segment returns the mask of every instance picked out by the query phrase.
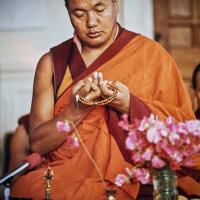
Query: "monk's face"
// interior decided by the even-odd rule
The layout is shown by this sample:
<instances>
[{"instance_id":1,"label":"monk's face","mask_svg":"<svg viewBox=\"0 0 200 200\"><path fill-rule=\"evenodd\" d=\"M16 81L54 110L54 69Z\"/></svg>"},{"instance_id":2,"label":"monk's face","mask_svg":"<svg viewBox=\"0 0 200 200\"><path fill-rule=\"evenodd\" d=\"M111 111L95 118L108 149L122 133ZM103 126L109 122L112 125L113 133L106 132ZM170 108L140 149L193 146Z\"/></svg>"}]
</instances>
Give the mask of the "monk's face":
<instances>
[{"instance_id":1,"label":"monk's face","mask_svg":"<svg viewBox=\"0 0 200 200\"><path fill-rule=\"evenodd\" d=\"M76 34L80 40L83 46L87 46L92 48L96 48L108 45L112 42L115 36L116 32L116 25L118 9L117 0L69 0L69 4L68 9L69 15Z\"/></svg>"}]
</instances>

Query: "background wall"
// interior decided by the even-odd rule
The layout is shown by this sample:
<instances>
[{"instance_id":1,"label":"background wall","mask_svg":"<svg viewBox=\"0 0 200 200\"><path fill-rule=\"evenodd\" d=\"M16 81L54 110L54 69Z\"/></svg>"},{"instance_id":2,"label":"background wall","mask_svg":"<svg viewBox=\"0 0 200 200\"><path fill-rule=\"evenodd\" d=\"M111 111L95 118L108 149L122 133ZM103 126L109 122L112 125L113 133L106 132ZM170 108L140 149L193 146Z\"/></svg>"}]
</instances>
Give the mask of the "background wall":
<instances>
[{"instance_id":1,"label":"background wall","mask_svg":"<svg viewBox=\"0 0 200 200\"><path fill-rule=\"evenodd\" d=\"M6 133L14 130L17 124L17 120L20 115L27 113L30 109L32 89L33 80L35 68L40 57L43 54L49 50L49 48L67 39L72 36L73 30L70 24L64 4L64 0L0 0L0 156L1 154L0 161L1 165L3 161L3 140ZM142 33L149 37L153 37L153 27L152 0L120 0L120 13L119 20L122 25L130 30ZM2 170L2 165L0 166L0 175Z\"/></svg>"}]
</instances>

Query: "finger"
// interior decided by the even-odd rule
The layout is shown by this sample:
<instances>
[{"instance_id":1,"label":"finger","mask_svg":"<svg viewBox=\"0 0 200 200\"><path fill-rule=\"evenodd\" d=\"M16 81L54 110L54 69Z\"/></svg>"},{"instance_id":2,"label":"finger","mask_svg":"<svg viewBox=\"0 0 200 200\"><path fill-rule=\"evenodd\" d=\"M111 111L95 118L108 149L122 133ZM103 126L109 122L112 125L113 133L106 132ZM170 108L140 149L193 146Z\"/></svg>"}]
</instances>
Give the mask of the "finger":
<instances>
[{"instance_id":1,"label":"finger","mask_svg":"<svg viewBox=\"0 0 200 200\"><path fill-rule=\"evenodd\" d=\"M106 80L104 80L102 84L100 86L102 92L104 96L112 96L113 94L113 90L108 88L108 84L107 86L108 81Z\"/></svg>"},{"instance_id":2,"label":"finger","mask_svg":"<svg viewBox=\"0 0 200 200\"><path fill-rule=\"evenodd\" d=\"M95 91L99 89L100 91L100 89L97 85L96 86L93 82L91 87L93 91L94 90Z\"/></svg>"},{"instance_id":3,"label":"finger","mask_svg":"<svg viewBox=\"0 0 200 200\"><path fill-rule=\"evenodd\" d=\"M94 72L93 75L93 83L96 85L98 85L98 81L99 73L98 72Z\"/></svg>"},{"instance_id":4,"label":"finger","mask_svg":"<svg viewBox=\"0 0 200 200\"><path fill-rule=\"evenodd\" d=\"M98 81L98 85L100 86L103 82L103 73L101 72L99 72Z\"/></svg>"},{"instance_id":5,"label":"finger","mask_svg":"<svg viewBox=\"0 0 200 200\"><path fill-rule=\"evenodd\" d=\"M91 90L92 82L91 81L87 79L85 82L85 84L81 90L81 93L84 95L88 94Z\"/></svg>"},{"instance_id":6,"label":"finger","mask_svg":"<svg viewBox=\"0 0 200 200\"><path fill-rule=\"evenodd\" d=\"M72 94L76 94L78 91L79 90L85 85L85 81L84 80L80 80L77 84L75 84L72 90Z\"/></svg>"},{"instance_id":7,"label":"finger","mask_svg":"<svg viewBox=\"0 0 200 200\"><path fill-rule=\"evenodd\" d=\"M98 98L101 94L101 91L97 86L97 90L90 92L85 98L85 100L90 101L92 101Z\"/></svg>"},{"instance_id":8,"label":"finger","mask_svg":"<svg viewBox=\"0 0 200 200\"><path fill-rule=\"evenodd\" d=\"M120 92L124 92L122 91L127 90L127 86L122 83L118 81L109 81L108 85L116 89Z\"/></svg>"},{"instance_id":9,"label":"finger","mask_svg":"<svg viewBox=\"0 0 200 200\"><path fill-rule=\"evenodd\" d=\"M113 87L117 89L119 88L119 82L117 81L109 81L108 84Z\"/></svg>"}]
</instances>

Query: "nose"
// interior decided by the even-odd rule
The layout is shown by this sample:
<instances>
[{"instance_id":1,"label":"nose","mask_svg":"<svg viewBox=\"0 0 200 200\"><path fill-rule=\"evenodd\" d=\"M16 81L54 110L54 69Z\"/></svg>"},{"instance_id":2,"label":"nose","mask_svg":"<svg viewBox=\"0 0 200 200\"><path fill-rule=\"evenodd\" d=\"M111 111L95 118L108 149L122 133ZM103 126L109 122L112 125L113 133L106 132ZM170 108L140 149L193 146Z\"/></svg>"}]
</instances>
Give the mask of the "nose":
<instances>
[{"instance_id":1,"label":"nose","mask_svg":"<svg viewBox=\"0 0 200 200\"><path fill-rule=\"evenodd\" d=\"M95 14L97 13L91 12L89 14L88 12L87 20L87 24L88 28L92 28L96 26L97 26L98 22L98 16Z\"/></svg>"}]
</instances>

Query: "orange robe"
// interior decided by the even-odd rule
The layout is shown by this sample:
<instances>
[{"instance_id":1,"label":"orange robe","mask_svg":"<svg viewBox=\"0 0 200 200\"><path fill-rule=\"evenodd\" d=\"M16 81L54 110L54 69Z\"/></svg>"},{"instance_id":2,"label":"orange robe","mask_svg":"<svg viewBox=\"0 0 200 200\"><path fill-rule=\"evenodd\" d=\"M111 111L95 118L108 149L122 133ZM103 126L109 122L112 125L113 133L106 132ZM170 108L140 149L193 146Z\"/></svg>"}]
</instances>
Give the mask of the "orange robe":
<instances>
[{"instance_id":1,"label":"orange robe","mask_svg":"<svg viewBox=\"0 0 200 200\"><path fill-rule=\"evenodd\" d=\"M155 42L141 35L137 35L128 41L117 53L112 55L107 59L101 59L106 58L106 54L112 54L111 48L120 40L120 35L116 40L95 62L97 64L93 64L72 80L68 67L58 89L59 97L55 105L55 115L61 112L66 105L70 102L71 94L71 86L79 80L86 78L96 71L103 72L105 80L117 80L127 85L132 95L145 104L155 114L164 119L171 114L177 121L195 118L192 110L190 101L180 74L173 60L163 48ZM80 200L101 200L105 199L103 185L100 180L94 167L81 146L77 149L73 150L65 143L56 150L50 153L46 159L54 171L55 177L52 182L51 198L57 200L67 199ZM139 189L139 184L135 183L125 185L121 188L114 186L114 180L117 174L122 172L125 167L131 167L132 165L126 161L123 155L122 150L115 138L115 133L111 133L107 123L107 107L95 107L82 121L78 127L79 132L84 142L100 170L108 186L117 190L117 199L121 200L126 199L136 199ZM21 197L29 197L35 199L44 199L44 183L43 174L46 167L44 164L42 167L23 176L14 183L11 190L12 196ZM133 116L135 111L140 112L135 105L131 105L133 112L129 113ZM122 34L126 34L125 29Z\"/></svg>"}]
</instances>

